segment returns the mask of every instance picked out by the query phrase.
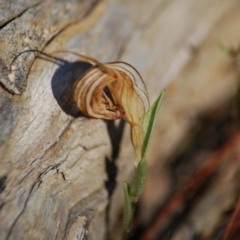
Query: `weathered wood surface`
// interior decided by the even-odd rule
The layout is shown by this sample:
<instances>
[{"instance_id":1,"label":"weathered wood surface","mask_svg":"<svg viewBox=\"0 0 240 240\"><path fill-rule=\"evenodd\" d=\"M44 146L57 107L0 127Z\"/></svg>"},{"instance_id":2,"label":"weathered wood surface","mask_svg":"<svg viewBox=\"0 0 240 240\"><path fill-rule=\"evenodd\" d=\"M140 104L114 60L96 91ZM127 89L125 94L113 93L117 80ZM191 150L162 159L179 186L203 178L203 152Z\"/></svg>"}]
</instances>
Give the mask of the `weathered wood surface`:
<instances>
[{"instance_id":1,"label":"weathered wood surface","mask_svg":"<svg viewBox=\"0 0 240 240\"><path fill-rule=\"evenodd\" d=\"M121 219L123 210L123 197L122 182L132 177L132 149L129 137L129 128L125 127L120 151L118 156L118 146L123 125L116 126L101 120L89 119L79 114L71 100L72 83L88 66L69 54L57 55L67 60L59 64L37 57L36 53L29 52L19 55L11 65L12 61L17 54L30 49L37 49L49 53L59 50L70 50L91 56L103 62L107 61L122 60L128 62L137 68L146 82L152 102L163 89L171 83L167 90L154 137L148 156L149 168L147 187L141 202L142 209L140 215L143 220L148 219L159 200L167 191L167 186L158 187L165 175L163 166L166 161L178 147L190 126L194 123L198 114L206 108L210 109L231 97L235 88L235 74L227 58L218 48L221 43L227 46L237 46L240 37L239 26L240 19L239 10L240 4L238 0L220 1L165 0L133 1L73 1L27 1L18 9L4 1L2 5L9 14L1 15L0 44L1 57L0 62L1 75L0 104L0 154L1 158L0 179L0 239L78 239L83 239L88 235L90 239L105 239L106 234L112 239L121 239L122 229ZM113 187L113 195L107 196Z\"/></svg>"}]
</instances>

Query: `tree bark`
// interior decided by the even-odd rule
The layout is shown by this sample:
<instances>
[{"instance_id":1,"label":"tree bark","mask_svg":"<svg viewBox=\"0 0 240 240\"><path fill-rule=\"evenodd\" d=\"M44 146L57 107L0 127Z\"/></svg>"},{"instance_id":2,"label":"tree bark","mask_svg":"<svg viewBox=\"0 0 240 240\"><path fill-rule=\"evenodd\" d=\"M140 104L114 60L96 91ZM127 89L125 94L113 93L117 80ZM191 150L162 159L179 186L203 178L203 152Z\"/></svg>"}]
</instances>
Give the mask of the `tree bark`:
<instances>
[{"instance_id":1,"label":"tree bark","mask_svg":"<svg viewBox=\"0 0 240 240\"><path fill-rule=\"evenodd\" d=\"M74 51L94 58L101 62L120 60L128 62L139 70L147 85L151 103L164 88L169 85L148 156L148 161L150 166L147 187L141 202L142 219L151 216L163 189L150 188L155 183L162 180L159 171L163 171L163 164L176 149L189 128L204 109L210 109L231 97L235 88L235 76L226 57L218 48L218 44L235 45L239 39L239 0L221 1L217 0L196 2L189 0L169 1L123 1L77 0L63 1L26 1L21 6L13 1L2 0L0 14L0 70L0 157L0 239L97 239L121 239L123 228L121 221L124 206L122 181L130 181L133 173L132 152L128 127L121 121L116 123L88 118L82 115L72 101L72 92L74 81L90 66L74 56L66 53L53 54L54 51L63 50ZM42 51L48 55L40 54L34 50Z\"/></svg>"}]
</instances>

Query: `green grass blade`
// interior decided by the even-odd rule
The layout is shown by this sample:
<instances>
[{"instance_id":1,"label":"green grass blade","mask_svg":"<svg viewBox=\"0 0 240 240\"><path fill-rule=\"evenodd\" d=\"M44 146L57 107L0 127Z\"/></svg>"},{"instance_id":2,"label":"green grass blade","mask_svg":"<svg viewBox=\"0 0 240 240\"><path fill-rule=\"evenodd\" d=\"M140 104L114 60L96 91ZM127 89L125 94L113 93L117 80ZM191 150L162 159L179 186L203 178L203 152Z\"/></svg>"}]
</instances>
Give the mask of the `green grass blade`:
<instances>
[{"instance_id":1,"label":"green grass blade","mask_svg":"<svg viewBox=\"0 0 240 240\"><path fill-rule=\"evenodd\" d=\"M164 94L164 92L163 91L160 95L150 108L144 120L143 125L144 136L142 148L142 158L145 159L147 151L152 134L158 111L159 111Z\"/></svg>"}]
</instances>

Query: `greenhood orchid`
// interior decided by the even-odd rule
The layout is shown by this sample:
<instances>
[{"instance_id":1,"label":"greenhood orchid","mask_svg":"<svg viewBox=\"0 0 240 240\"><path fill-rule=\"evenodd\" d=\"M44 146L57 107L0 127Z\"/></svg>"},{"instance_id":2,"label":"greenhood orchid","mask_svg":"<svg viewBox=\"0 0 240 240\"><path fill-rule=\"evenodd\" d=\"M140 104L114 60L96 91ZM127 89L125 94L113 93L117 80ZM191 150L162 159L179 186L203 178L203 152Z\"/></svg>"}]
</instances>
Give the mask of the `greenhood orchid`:
<instances>
[{"instance_id":1,"label":"greenhood orchid","mask_svg":"<svg viewBox=\"0 0 240 240\"><path fill-rule=\"evenodd\" d=\"M131 125L131 138L134 149L134 162L135 168L141 159L141 148L143 140L143 131L142 127L144 118L149 108L149 102L146 87L139 73L129 64L122 62L100 63L93 59L80 55L83 58L92 64L92 67L81 76L76 82L74 90L74 100L81 111L88 116L95 118L99 118L113 120L122 118ZM108 96L105 91L106 87L112 96Z\"/></svg>"},{"instance_id":2,"label":"greenhood orchid","mask_svg":"<svg viewBox=\"0 0 240 240\"><path fill-rule=\"evenodd\" d=\"M144 188L147 176L147 168L146 155L159 109L163 98L164 92L158 97L151 107L149 107L149 101L146 87L140 75L135 68L124 62L112 62L103 64L93 59L74 52L64 51L59 52L68 52L78 56L93 65L76 81L74 88L73 97L75 102L79 109L86 115L90 117L103 119L114 120L122 118L131 125L131 138L134 149L134 159L135 173L131 184L123 182L125 199L124 220L125 231L130 231L131 223L133 217L135 205L141 195Z\"/></svg>"}]
</instances>

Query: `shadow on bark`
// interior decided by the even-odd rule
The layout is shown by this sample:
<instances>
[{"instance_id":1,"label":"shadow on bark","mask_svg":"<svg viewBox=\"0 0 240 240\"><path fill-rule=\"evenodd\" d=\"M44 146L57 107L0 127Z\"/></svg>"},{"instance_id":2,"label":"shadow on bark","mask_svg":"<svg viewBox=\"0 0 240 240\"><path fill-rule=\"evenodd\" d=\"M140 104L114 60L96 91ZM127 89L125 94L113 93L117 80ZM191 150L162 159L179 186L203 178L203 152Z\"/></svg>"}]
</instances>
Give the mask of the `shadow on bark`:
<instances>
[{"instance_id":1,"label":"shadow on bark","mask_svg":"<svg viewBox=\"0 0 240 240\"><path fill-rule=\"evenodd\" d=\"M116 163L117 158L119 154L121 141L122 141L123 132L125 124L125 122L122 118L117 126L115 121L106 121L107 125L108 133L111 141L112 149L112 153L110 158L108 157L105 158L105 164L107 176L107 181L105 181L105 186L108 192L109 202L108 200L108 205L106 209L106 224L107 228L106 239L109 239L109 232L108 228L110 219L109 218L111 206L112 201L111 200L112 195L117 185L116 176L117 178L118 169Z\"/></svg>"},{"instance_id":2,"label":"shadow on bark","mask_svg":"<svg viewBox=\"0 0 240 240\"><path fill-rule=\"evenodd\" d=\"M64 61L64 63L61 63L58 68L53 75L51 83L53 94L57 102L61 108L65 113L74 117L81 115L80 111L73 100L73 96L74 84L79 78L83 73L91 67L91 64L84 62L79 61L75 62L70 62Z\"/></svg>"},{"instance_id":3,"label":"shadow on bark","mask_svg":"<svg viewBox=\"0 0 240 240\"><path fill-rule=\"evenodd\" d=\"M110 198L116 186L116 181L117 171L116 160L119 154L120 148L125 122L122 118L117 126L116 125L114 121L105 121L107 122L107 126L108 132L111 142L112 147L112 151L111 158L107 157L105 158L106 170L108 178L108 179L105 183L109 196Z\"/></svg>"}]
</instances>

